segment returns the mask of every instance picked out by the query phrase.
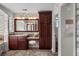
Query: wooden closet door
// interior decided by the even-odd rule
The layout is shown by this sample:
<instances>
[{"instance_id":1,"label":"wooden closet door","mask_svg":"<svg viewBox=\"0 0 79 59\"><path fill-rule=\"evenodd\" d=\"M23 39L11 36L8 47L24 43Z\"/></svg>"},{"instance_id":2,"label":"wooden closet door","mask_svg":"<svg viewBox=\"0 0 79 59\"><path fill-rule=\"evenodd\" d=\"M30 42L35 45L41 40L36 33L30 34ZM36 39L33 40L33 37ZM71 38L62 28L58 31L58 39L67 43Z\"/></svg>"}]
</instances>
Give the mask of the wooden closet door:
<instances>
[{"instance_id":1,"label":"wooden closet door","mask_svg":"<svg viewBox=\"0 0 79 59\"><path fill-rule=\"evenodd\" d=\"M44 49L51 49L51 45L52 41L51 38L52 40L52 36L51 32L52 34L51 28L51 24L40 24L41 28L40 26L40 32L39 30L40 34L39 38L40 37L39 43L40 41L39 46L40 44L39 48Z\"/></svg>"},{"instance_id":2,"label":"wooden closet door","mask_svg":"<svg viewBox=\"0 0 79 59\"><path fill-rule=\"evenodd\" d=\"M42 49L51 49L52 45L52 12L48 12L50 11L46 12L39 12L39 38L40 36L39 43L39 48Z\"/></svg>"},{"instance_id":3,"label":"wooden closet door","mask_svg":"<svg viewBox=\"0 0 79 59\"><path fill-rule=\"evenodd\" d=\"M40 32L39 37L40 37L39 42L39 48L41 49L45 49L46 47L46 29L45 31L46 27L46 24L41 23L40 25L40 29L39 34Z\"/></svg>"},{"instance_id":4,"label":"wooden closet door","mask_svg":"<svg viewBox=\"0 0 79 59\"><path fill-rule=\"evenodd\" d=\"M47 25L46 28L46 34L45 32L46 36L46 41L45 39L46 43L46 49L51 49L52 45L52 33L51 24L45 24Z\"/></svg>"},{"instance_id":5,"label":"wooden closet door","mask_svg":"<svg viewBox=\"0 0 79 59\"><path fill-rule=\"evenodd\" d=\"M51 23L52 19L51 21L52 15L52 13L50 12L39 12L39 23Z\"/></svg>"}]
</instances>

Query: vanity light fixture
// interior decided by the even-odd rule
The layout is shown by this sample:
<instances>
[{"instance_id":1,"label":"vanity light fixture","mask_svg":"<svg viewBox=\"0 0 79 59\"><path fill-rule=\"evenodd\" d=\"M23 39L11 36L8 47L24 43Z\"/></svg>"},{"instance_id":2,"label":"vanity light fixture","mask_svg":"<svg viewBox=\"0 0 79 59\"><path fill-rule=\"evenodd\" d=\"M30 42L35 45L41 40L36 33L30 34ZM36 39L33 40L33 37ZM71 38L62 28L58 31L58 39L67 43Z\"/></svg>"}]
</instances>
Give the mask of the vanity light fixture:
<instances>
[{"instance_id":1,"label":"vanity light fixture","mask_svg":"<svg viewBox=\"0 0 79 59\"><path fill-rule=\"evenodd\" d=\"M15 17L15 19L26 19L26 17L24 16L20 17ZM38 17L27 17L28 20L33 19L38 19Z\"/></svg>"},{"instance_id":2,"label":"vanity light fixture","mask_svg":"<svg viewBox=\"0 0 79 59\"><path fill-rule=\"evenodd\" d=\"M22 17L22 19L25 19L25 17Z\"/></svg>"},{"instance_id":3,"label":"vanity light fixture","mask_svg":"<svg viewBox=\"0 0 79 59\"><path fill-rule=\"evenodd\" d=\"M28 17L28 19L37 19L39 17Z\"/></svg>"},{"instance_id":4,"label":"vanity light fixture","mask_svg":"<svg viewBox=\"0 0 79 59\"><path fill-rule=\"evenodd\" d=\"M23 19L20 17L15 17L15 19Z\"/></svg>"}]
</instances>

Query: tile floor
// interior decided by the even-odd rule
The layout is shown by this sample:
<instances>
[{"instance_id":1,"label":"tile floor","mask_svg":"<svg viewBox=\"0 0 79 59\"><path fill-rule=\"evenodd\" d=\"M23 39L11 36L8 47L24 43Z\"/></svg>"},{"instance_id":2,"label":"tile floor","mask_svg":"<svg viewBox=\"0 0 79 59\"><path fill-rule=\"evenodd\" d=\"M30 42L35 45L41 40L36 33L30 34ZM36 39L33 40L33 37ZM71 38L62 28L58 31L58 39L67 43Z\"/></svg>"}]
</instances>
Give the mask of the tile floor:
<instances>
[{"instance_id":1,"label":"tile floor","mask_svg":"<svg viewBox=\"0 0 79 59\"><path fill-rule=\"evenodd\" d=\"M52 53L52 51L50 50L46 50L34 49L29 49L27 50L12 50L2 53L1 57L2 56L57 56L57 54L56 53Z\"/></svg>"}]
</instances>

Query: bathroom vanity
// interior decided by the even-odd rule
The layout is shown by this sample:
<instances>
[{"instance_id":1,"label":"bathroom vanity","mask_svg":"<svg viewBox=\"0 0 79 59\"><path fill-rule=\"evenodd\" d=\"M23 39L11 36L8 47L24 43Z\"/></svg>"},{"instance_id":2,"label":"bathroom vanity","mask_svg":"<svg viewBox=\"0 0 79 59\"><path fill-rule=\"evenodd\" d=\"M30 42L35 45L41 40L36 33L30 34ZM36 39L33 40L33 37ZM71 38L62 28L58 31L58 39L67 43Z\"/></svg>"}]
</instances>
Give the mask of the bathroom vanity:
<instances>
[{"instance_id":1,"label":"bathroom vanity","mask_svg":"<svg viewBox=\"0 0 79 59\"><path fill-rule=\"evenodd\" d=\"M38 24L38 19L14 19L14 33L9 35L9 47L12 51L12 49L15 50L21 49L22 50L30 48L37 48L35 47L40 45L37 45L36 43L39 39ZM39 43L39 42L38 41L38 43ZM38 48L39 48L40 47L38 47Z\"/></svg>"},{"instance_id":2,"label":"bathroom vanity","mask_svg":"<svg viewBox=\"0 0 79 59\"><path fill-rule=\"evenodd\" d=\"M50 11L40 11L39 14L39 19L15 19L14 22L14 34L10 35L9 36L9 48L12 49L18 49L16 50L21 49L24 50L22 49L34 48L47 49L51 49L52 47L52 12Z\"/></svg>"},{"instance_id":3,"label":"bathroom vanity","mask_svg":"<svg viewBox=\"0 0 79 59\"><path fill-rule=\"evenodd\" d=\"M23 50L31 48L33 48L33 43L35 45L36 41L40 40L38 39L40 38L35 36L38 36L38 32L37 35L34 35L34 33L30 33L26 32L27 33L29 34L24 34L18 33L13 35L9 35L9 48L12 50ZM34 46L34 47L35 47L36 46ZM38 48L39 48L39 47L38 46Z\"/></svg>"},{"instance_id":4,"label":"bathroom vanity","mask_svg":"<svg viewBox=\"0 0 79 59\"><path fill-rule=\"evenodd\" d=\"M28 40L27 42L26 36L14 35L10 35L9 40L10 43L9 44L10 49L27 49L28 45Z\"/></svg>"}]
</instances>

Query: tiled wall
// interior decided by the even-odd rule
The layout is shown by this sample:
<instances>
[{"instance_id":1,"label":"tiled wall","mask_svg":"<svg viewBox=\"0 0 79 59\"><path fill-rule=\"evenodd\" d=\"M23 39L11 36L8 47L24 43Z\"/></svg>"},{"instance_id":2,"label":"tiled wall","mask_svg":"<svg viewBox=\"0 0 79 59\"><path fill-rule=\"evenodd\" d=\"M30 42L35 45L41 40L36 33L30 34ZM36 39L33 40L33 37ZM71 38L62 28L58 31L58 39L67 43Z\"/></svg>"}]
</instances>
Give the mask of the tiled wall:
<instances>
[{"instance_id":1,"label":"tiled wall","mask_svg":"<svg viewBox=\"0 0 79 59\"><path fill-rule=\"evenodd\" d=\"M78 17L79 13L79 4L76 4L76 8L77 6L76 10L77 14L76 12L77 19L76 17L77 23L76 22L77 26L77 34L76 32L77 36L77 40L76 38L77 44L77 48L76 46L77 50L77 56L79 56L79 15Z\"/></svg>"},{"instance_id":2,"label":"tiled wall","mask_svg":"<svg viewBox=\"0 0 79 59\"><path fill-rule=\"evenodd\" d=\"M5 50L9 50L8 49L8 45L6 45L4 46L5 43L8 43L8 15L4 12L1 10L0 11L0 15L3 15L1 16L0 17L1 17L0 20L0 35L2 35L2 38L3 42L4 43L0 44L0 53ZM6 46L7 48L5 48Z\"/></svg>"}]
</instances>

